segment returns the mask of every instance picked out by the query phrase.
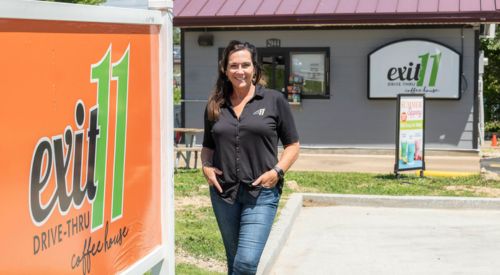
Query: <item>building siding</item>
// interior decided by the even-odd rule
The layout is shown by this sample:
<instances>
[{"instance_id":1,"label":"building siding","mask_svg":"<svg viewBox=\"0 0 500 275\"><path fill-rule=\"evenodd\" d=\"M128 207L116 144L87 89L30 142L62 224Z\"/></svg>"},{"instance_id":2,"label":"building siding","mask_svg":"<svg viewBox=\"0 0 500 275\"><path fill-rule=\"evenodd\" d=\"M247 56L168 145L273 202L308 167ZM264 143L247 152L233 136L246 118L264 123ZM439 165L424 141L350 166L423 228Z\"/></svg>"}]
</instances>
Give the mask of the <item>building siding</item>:
<instances>
[{"instance_id":1,"label":"building siding","mask_svg":"<svg viewBox=\"0 0 500 275\"><path fill-rule=\"evenodd\" d=\"M248 41L259 47L265 47L266 38L280 38L282 47L330 47L330 99L304 99L300 107L292 107L293 113L300 136L301 144L305 146L333 148L394 148L396 125L396 100L368 100L367 95L367 61L369 53L383 45L396 40L407 39L429 39L446 45L462 54L462 95L460 100L426 100L426 149L473 150L474 66L474 30L470 28L438 28L402 29L373 29L289 30L263 30L214 31L214 46L208 47L198 46L197 39L202 32L186 31L184 37L184 65L185 127L203 128L203 113L208 97L216 79L218 55L218 48L225 47L230 40L234 39ZM197 140L201 143L201 135Z\"/></svg>"}]
</instances>

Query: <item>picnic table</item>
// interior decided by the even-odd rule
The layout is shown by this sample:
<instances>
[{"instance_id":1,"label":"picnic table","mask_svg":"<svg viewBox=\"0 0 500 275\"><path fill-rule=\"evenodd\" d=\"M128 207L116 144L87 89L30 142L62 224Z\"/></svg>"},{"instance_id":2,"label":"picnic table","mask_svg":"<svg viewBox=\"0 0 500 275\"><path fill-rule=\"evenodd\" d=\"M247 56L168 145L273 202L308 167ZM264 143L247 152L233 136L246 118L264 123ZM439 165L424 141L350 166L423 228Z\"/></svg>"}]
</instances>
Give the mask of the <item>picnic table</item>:
<instances>
[{"instance_id":1,"label":"picnic table","mask_svg":"<svg viewBox=\"0 0 500 275\"><path fill-rule=\"evenodd\" d=\"M194 168L197 168L198 153L201 152L201 147L195 147L196 141L196 135L203 132L205 130L198 128L174 128L175 136L175 146L174 150L176 155L175 168L178 169L180 157L184 160L186 165L185 168L190 168L190 164L192 153L194 153ZM181 142L184 135L184 145L182 146Z\"/></svg>"}]
</instances>

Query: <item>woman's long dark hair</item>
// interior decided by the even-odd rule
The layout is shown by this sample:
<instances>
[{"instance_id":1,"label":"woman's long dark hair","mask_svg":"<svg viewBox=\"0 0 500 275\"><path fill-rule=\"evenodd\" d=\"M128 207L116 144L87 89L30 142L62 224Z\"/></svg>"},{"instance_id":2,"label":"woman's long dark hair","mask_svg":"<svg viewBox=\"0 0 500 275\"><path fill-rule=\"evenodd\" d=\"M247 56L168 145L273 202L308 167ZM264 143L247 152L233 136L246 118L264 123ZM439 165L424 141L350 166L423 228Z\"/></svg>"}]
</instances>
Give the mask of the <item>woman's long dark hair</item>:
<instances>
[{"instance_id":1,"label":"woman's long dark hair","mask_svg":"<svg viewBox=\"0 0 500 275\"><path fill-rule=\"evenodd\" d=\"M216 121L220 114L220 108L225 102L229 95L231 95L233 91L232 85L226 75L229 57L233 53L242 50L248 50L250 53L255 72L252 81L253 85L260 83L262 72L260 64L258 62L258 57L256 47L248 42L241 42L233 39L224 50L222 57L218 65L218 77L213 91L208 101L207 109L208 121Z\"/></svg>"}]
</instances>

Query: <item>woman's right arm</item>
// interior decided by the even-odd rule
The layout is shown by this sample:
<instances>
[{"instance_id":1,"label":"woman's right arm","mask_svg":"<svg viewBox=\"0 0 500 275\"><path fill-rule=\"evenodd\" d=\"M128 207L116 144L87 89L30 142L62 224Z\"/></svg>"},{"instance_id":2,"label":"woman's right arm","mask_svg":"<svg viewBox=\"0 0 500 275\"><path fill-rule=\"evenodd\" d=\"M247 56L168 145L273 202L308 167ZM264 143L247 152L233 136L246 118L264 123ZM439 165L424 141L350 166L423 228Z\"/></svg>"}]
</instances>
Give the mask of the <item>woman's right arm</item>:
<instances>
[{"instance_id":1,"label":"woman's right arm","mask_svg":"<svg viewBox=\"0 0 500 275\"><path fill-rule=\"evenodd\" d=\"M214 150L211 149L206 147L203 147L201 152L202 168L203 173L209 185L213 185L221 194L223 191L217 179L216 175L220 175L219 176L223 174L223 172L213 166L213 156Z\"/></svg>"}]
</instances>

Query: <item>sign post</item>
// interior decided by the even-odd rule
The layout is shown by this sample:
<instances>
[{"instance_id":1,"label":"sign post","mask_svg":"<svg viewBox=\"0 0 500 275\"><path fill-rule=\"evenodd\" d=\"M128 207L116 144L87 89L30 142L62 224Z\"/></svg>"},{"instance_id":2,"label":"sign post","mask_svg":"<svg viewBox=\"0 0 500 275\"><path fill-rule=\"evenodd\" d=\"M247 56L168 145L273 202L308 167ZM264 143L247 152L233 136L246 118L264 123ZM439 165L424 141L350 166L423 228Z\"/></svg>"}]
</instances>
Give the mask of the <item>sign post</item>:
<instances>
[{"instance_id":1,"label":"sign post","mask_svg":"<svg viewBox=\"0 0 500 275\"><path fill-rule=\"evenodd\" d=\"M399 94L397 100L397 119L396 144L395 157L396 161L394 171L397 176L399 171L416 170L425 170L425 98L423 94L403 95ZM423 174L421 171L421 177Z\"/></svg>"},{"instance_id":2,"label":"sign post","mask_svg":"<svg viewBox=\"0 0 500 275\"><path fill-rule=\"evenodd\" d=\"M173 125L167 123L173 103L166 94L171 88L171 70L164 56L172 55L171 40L162 40L171 30L171 10L166 12L31 1L3 1L0 11L0 91L3 98L0 102L0 126L3 130L0 136L0 181L3 187L0 197L0 216L3 220L0 237L5 252L0 259L0 274L28 274L46 272L53 274L141 274L158 265L157 273L173 274L173 153L167 153L174 140L166 134L173 131Z\"/></svg>"}]
</instances>

